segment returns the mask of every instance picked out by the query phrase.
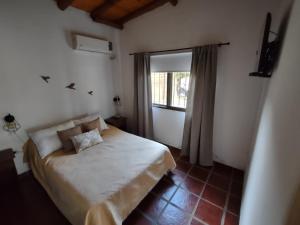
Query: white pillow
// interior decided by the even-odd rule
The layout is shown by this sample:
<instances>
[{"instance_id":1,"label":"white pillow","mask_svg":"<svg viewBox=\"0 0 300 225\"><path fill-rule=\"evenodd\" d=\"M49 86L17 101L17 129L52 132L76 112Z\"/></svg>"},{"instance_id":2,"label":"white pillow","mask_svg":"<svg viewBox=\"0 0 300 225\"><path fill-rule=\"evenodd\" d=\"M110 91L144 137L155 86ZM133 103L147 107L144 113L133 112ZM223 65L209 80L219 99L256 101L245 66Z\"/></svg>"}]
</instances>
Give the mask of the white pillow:
<instances>
[{"instance_id":1,"label":"white pillow","mask_svg":"<svg viewBox=\"0 0 300 225\"><path fill-rule=\"evenodd\" d=\"M76 152L78 153L83 150L100 143L104 141L103 140L99 133L98 129L97 128L88 132L77 135L71 138L72 141L74 145Z\"/></svg>"},{"instance_id":2,"label":"white pillow","mask_svg":"<svg viewBox=\"0 0 300 225\"><path fill-rule=\"evenodd\" d=\"M98 118L99 116L100 124L101 131L102 131L106 129L108 129L108 127L104 120L99 113L94 113L96 114L92 114L82 118L75 120L73 120L74 124L77 126L83 123L89 122L94 120Z\"/></svg>"},{"instance_id":3,"label":"white pillow","mask_svg":"<svg viewBox=\"0 0 300 225\"><path fill-rule=\"evenodd\" d=\"M75 125L73 121L68 121L68 122L55 126L34 132L29 134L30 137L36 145L39 152L40 157L43 158L50 154L51 153L62 148L62 143L59 138L57 134L57 131L65 130L71 128L75 127Z\"/></svg>"}]
</instances>

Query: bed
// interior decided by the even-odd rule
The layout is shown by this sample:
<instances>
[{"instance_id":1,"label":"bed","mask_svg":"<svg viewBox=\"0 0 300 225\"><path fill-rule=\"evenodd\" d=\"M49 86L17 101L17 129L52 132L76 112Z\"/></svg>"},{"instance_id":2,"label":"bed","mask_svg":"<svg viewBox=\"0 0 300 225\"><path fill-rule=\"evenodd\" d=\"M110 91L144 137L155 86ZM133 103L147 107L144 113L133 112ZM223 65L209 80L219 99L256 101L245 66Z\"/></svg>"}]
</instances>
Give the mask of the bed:
<instances>
[{"instance_id":1,"label":"bed","mask_svg":"<svg viewBox=\"0 0 300 225\"><path fill-rule=\"evenodd\" d=\"M61 150L52 153L45 158L41 159L32 140L28 141L25 146L25 155L35 177L39 181L58 208L73 225L120 225L125 218L129 215L162 177L165 174L170 170L174 169L176 165L172 156L168 148L162 144L130 134L120 130L116 127L110 126L108 130L103 131L102 136L105 141L77 154L71 152L67 153Z\"/></svg>"}]
</instances>

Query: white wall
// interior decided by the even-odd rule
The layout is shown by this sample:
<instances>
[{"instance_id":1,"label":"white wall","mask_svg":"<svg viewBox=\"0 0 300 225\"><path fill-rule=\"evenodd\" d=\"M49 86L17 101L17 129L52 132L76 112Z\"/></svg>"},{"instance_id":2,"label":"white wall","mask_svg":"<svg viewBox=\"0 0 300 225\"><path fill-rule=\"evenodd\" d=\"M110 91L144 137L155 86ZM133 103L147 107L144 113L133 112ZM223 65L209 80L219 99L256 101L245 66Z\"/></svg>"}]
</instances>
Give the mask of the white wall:
<instances>
[{"instance_id":1,"label":"white wall","mask_svg":"<svg viewBox=\"0 0 300 225\"><path fill-rule=\"evenodd\" d=\"M53 0L29 0L24 1L12 0L0 2L0 27L1 31L0 40L0 114L1 118L7 113L12 113L23 127L18 133L21 139L26 140L25 130L37 126L58 122L86 113L100 111L104 117L108 117L115 113L112 101L113 95L117 93L114 89L114 74L119 73L119 54L113 62L107 56L94 54L84 54L74 51L71 47L71 32L77 32L111 40L118 54L119 31L93 22L85 12L70 8L65 11L60 11ZM23 141L16 137L7 133L0 129L0 149L12 147L20 152ZM22 154L17 154L16 160L17 168L19 173L28 169L22 162ZM64 88L69 82L76 82L77 91L72 91ZM47 75L52 76L48 85L38 76ZM93 96L86 94L90 90L95 91Z\"/></svg>"},{"instance_id":2,"label":"white wall","mask_svg":"<svg viewBox=\"0 0 300 225\"><path fill-rule=\"evenodd\" d=\"M300 104L299 100L300 92L300 85L299 69L300 57L299 48L300 32L300 1L296 0L291 16L278 67L276 71L271 79L263 108L250 168L246 189L242 206L240 224L243 225L264 225L268 224L277 225L281 225L286 224L286 219L295 197L296 192L299 187L300 175L300 138Z\"/></svg>"},{"instance_id":3,"label":"white wall","mask_svg":"<svg viewBox=\"0 0 300 225\"><path fill-rule=\"evenodd\" d=\"M154 135L154 139L159 142L178 148L181 148L183 135L184 122L185 118L185 112L164 109L153 107L153 117L154 125L153 123Z\"/></svg>"},{"instance_id":4,"label":"white wall","mask_svg":"<svg viewBox=\"0 0 300 225\"><path fill-rule=\"evenodd\" d=\"M133 86L133 57L127 54L132 52L180 48L204 44L230 41L231 45L220 48L217 79L217 85L214 124L214 158L218 161L242 169L246 167L252 138L257 110L263 83L262 78L249 77L248 73L255 70L257 61L256 51L258 47L262 32L267 11L275 12L279 5L280 0L249 0L245 1L231 0L227 1L207 0L183 0L175 8L169 4L135 19L125 25L125 29L121 32L122 74L120 78L123 84L122 88L123 96L123 111L130 118L132 114ZM172 130L172 125L167 129Z\"/></svg>"}]
</instances>

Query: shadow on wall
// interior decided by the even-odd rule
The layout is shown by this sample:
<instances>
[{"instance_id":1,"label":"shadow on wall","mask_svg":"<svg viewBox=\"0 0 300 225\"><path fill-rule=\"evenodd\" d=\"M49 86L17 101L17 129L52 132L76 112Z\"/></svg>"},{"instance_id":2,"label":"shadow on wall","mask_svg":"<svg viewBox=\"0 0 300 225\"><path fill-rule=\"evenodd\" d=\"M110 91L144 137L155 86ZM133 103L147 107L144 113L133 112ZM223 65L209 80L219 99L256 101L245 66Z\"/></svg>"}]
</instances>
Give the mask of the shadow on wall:
<instances>
[{"instance_id":1,"label":"shadow on wall","mask_svg":"<svg viewBox=\"0 0 300 225\"><path fill-rule=\"evenodd\" d=\"M281 21L278 32L278 37L280 45L279 47L279 51L276 62L275 63L274 69L276 69L278 65L279 60L282 50L282 45L283 45L286 32L289 21L290 16L293 3L293 0L292 2L285 13Z\"/></svg>"},{"instance_id":2,"label":"shadow on wall","mask_svg":"<svg viewBox=\"0 0 300 225\"><path fill-rule=\"evenodd\" d=\"M283 45L286 32L290 16L293 4L294 1L292 1L286 11L281 20L278 32L278 37L280 41L280 45L278 53L277 59L274 66L274 70L273 74L276 71L281 54L282 50L282 45ZM268 93L269 85L267 84L263 91L262 98L260 105L261 108L258 113L257 118L260 118L262 117L262 109L266 102L266 94ZM258 135L257 134L258 130L258 126L260 122L261 119L259 119L255 127L254 134ZM247 172L246 170L245 177L245 182L244 187L248 186L247 185L248 170ZM252 144L251 149L254 149L255 145L255 141L256 137L255 136ZM252 155L253 151L250 155L250 159L252 159Z\"/></svg>"},{"instance_id":3,"label":"shadow on wall","mask_svg":"<svg viewBox=\"0 0 300 225\"><path fill-rule=\"evenodd\" d=\"M295 46L298 42L299 33L295 32L297 29L295 15L294 13L290 24L289 22L289 30L284 44L284 48L280 57L280 64L271 81L263 106L263 111L260 117L259 127L251 163L249 178L248 178L242 206L240 224L280 224L292 225L299 224L299 208L300 200L299 177L299 151L295 150L299 144L299 130L298 124L295 124L295 116L299 114L299 104L296 104L294 100L299 90L297 71L298 66L295 59L299 59L299 51L296 51ZM289 18L290 9L283 18L281 25L281 33L283 39ZM297 198L294 198L296 193L298 187Z\"/></svg>"},{"instance_id":4,"label":"shadow on wall","mask_svg":"<svg viewBox=\"0 0 300 225\"><path fill-rule=\"evenodd\" d=\"M295 200L291 206L289 211L288 214L287 221L286 225L299 225L300 221L300 213L299 215L300 209L300 184L298 190L296 193L294 198Z\"/></svg>"}]
</instances>

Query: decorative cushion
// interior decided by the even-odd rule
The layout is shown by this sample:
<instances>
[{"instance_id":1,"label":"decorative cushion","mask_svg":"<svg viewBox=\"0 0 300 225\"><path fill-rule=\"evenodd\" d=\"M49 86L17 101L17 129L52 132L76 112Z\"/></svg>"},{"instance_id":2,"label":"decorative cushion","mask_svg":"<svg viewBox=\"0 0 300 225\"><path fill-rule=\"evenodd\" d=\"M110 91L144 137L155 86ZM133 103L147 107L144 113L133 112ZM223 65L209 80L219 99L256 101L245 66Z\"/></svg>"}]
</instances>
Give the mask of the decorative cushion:
<instances>
[{"instance_id":1,"label":"decorative cushion","mask_svg":"<svg viewBox=\"0 0 300 225\"><path fill-rule=\"evenodd\" d=\"M44 129L36 131L36 132L29 133L30 138L31 138L36 145L40 156L42 159L44 158L51 153L62 148L62 143L59 138L57 134L57 131L65 130L71 128L75 126L73 121L70 121L59 125Z\"/></svg>"},{"instance_id":2,"label":"decorative cushion","mask_svg":"<svg viewBox=\"0 0 300 225\"><path fill-rule=\"evenodd\" d=\"M99 118L101 130L101 132L106 129L108 129L108 127L104 120L99 113L94 113L96 114L92 114L88 116L75 120L73 120L74 123L77 127L77 125L81 125L83 123L89 122L94 120L98 118Z\"/></svg>"},{"instance_id":3,"label":"decorative cushion","mask_svg":"<svg viewBox=\"0 0 300 225\"><path fill-rule=\"evenodd\" d=\"M75 148L76 152L78 153L83 150L100 143L104 141L103 140L99 133L98 129L97 128L88 132L77 135L71 138Z\"/></svg>"},{"instance_id":4,"label":"decorative cushion","mask_svg":"<svg viewBox=\"0 0 300 225\"><path fill-rule=\"evenodd\" d=\"M99 131L100 133L101 131L100 121L99 118L96 118L96 119L89 122L83 123L82 122L81 127L83 132L87 132L97 128Z\"/></svg>"},{"instance_id":5,"label":"decorative cushion","mask_svg":"<svg viewBox=\"0 0 300 225\"><path fill-rule=\"evenodd\" d=\"M63 145L63 150L65 151L69 151L75 148L72 142L71 137L75 136L82 133L82 130L80 126L75 126L77 127L70 128L66 130L61 131L57 131L59 138Z\"/></svg>"}]
</instances>

